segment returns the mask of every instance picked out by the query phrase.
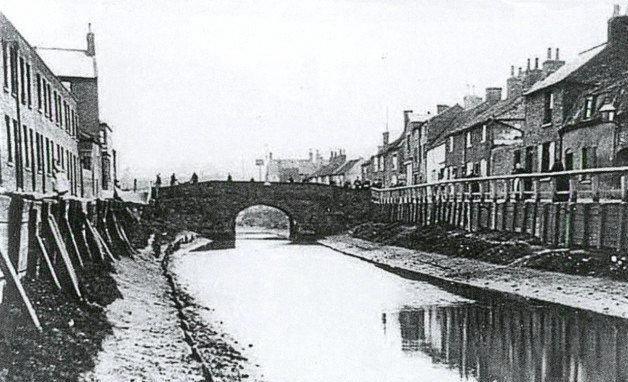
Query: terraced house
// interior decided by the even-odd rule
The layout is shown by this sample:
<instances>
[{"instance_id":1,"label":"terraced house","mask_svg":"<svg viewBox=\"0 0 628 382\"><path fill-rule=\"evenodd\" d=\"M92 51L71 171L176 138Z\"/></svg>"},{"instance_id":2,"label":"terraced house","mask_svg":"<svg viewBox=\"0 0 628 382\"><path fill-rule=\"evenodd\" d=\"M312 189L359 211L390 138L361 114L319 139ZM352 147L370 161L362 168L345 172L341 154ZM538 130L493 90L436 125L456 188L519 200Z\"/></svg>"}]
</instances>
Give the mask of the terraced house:
<instances>
[{"instance_id":1,"label":"terraced house","mask_svg":"<svg viewBox=\"0 0 628 382\"><path fill-rule=\"evenodd\" d=\"M0 145L0 183L4 189L12 191L47 193L52 192L53 172L54 165L65 171L70 182L70 193L77 196L80 192L80 180L78 143L79 120L77 99L55 75L34 49L4 15L0 12L0 34L2 53L2 90L0 97L1 113L3 114L4 136Z\"/></svg>"},{"instance_id":2,"label":"terraced house","mask_svg":"<svg viewBox=\"0 0 628 382\"><path fill-rule=\"evenodd\" d=\"M2 51L2 76L3 90L0 96L0 105L3 116L4 136L0 145L0 184L5 190L47 194L51 194L55 171L64 171L70 183L70 195L92 198L113 196L116 154L111 141L112 128L99 118L98 79L95 50L95 38L90 29L86 35L86 49L36 48L30 45L8 19L0 12L0 36Z\"/></svg>"}]
</instances>

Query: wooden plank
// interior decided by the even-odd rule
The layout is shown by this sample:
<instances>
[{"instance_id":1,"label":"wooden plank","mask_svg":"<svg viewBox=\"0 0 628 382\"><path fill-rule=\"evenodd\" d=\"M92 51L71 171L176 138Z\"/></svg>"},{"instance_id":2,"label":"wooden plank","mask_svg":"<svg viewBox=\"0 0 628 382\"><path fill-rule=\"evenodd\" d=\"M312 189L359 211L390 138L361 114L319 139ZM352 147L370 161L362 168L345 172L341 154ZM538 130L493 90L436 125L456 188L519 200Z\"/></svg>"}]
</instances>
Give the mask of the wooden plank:
<instances>
[{"instance_id":1,"label":"wooden plank","mask_svg":"<svg viewBox=\"0 0 628 382\"><path fill-rule=\"evenodd\" d=\"M8 287L13 289L11 290L18 293L10 293L11 296L15 295L17 299L30 318L31 322L36 329L41 333L42 328L36 312L20 281L16 271L7 253L0 251L0 269L4 275Z\"/></svg>"},{"instance_id":2,"label":"wooden plank","mask_svg":"<svg viewBox=\"0 0 628 382\"><path fill-rule=\"evenodd\" d=\"M36 236L39 249L39 253L44 263L50 277L53 283L58 290L62 290L62 287L56 274L55 270L44 243L39 233Z\"/></svg>"},{"instance_id":3,"label":"wooden plank","mask_svg":"<svg viewBox=\"0 0 628 382\"><path fill-rule=\"evenodd\" d=\"M106 256L110 260L114 262L116 261L116 259L113 255L108 245L97 230L95 229L89 220L87 221L88 225L93 233L95 238L99 241L103 249L103 252Z\"/></svg>"},{"instance_id":4,"label":"wooden plank","mask_svg":"<svg viewBox=\"0 0 628 382\"><path fill-rule=\"evenodd\" d=\"M55 244L58 251L61 256L62 262L64 266L64 269L68 276L71 282L72 291L78 298L82 298L82 295L80 291L78 279L75 269L72 263L68 252L64 242L63 241L58 227L54 218L50 215L47 215L48 219L49 229L51 233Z\"/></svg>"}]
</instances>

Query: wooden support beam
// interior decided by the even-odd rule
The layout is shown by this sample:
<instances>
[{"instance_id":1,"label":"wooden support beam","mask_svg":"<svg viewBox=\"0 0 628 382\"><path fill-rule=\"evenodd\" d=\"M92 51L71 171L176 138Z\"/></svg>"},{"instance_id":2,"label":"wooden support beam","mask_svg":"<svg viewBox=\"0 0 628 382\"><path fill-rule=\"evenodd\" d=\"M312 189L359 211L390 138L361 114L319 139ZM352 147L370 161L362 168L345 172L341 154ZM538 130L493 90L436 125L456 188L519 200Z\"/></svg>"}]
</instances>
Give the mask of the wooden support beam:
<instances>
[{"instance_id":1,"label":"wooden support beam","mask_svg":"<svg viewBox=\"0 0 628 382\"><path fill-rule=\"evenodd\" d=\"M21 306L28 315L34 327L41 333L42 328L36 312L19 279L17 272L12 263L7 253L0 251L0 269L5 277L7 287L14 293L8 293L7 295L16 297Z\"/></svg>"},{"instance_id":2,"label":"wooden support beam","mask_svg":"<svg viewBox=\"0 0 628 382\"><path fill-rule=\"evenodd\" d=\"M63 268L69 281L68 283L73 294L78 298L82 298L77 275L64 242L61 236L61 234L54 218L50 214L47 216L49 232L52 234L53 241L60 256L63 264Z\"/></svg>"},{"instance_id":3,"label":"wooden support beam","mask_svg":"<svg viewBox=\"0 0 628 382\"><path fill-rule=\"evenodd\" d=\"M116 258L114 257L107 244L100 234L93 226L91 222L92 221L87 220L87 226L93 235L96 239L102 249L104 255L106 255L105 257L114 262L116 261Z\"/></svg>"},{"instance_id":4,"label":"wooden support beam","mask_svg":"<svg viewBox=\"0 0 628 382\"><path fill-rule=\"evenodd\" d=\"M68 219L68 210L66 202L60 205L61 210L59 212L58 219L58 223L63 232L65 230L66 243L66 247L69 246L74 254L74 258L75 257L80 267L84 267L84 263L82 257L81 252L78 247L73 231Z\"/></svg>"}]
</instances>

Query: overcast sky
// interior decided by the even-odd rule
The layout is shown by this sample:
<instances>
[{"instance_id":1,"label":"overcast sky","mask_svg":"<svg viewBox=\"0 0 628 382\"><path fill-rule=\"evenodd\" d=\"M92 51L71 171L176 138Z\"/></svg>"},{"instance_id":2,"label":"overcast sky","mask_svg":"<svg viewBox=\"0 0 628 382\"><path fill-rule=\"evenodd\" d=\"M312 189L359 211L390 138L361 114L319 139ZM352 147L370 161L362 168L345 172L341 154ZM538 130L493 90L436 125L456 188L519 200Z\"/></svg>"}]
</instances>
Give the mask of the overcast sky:
<instances>
[{"instance_id":1,"label":"overcast sky","mask_svg":"<svg viewBox=\"0 0 628 382\"><path fill-rule=\"evenodd\" d=\"M511 65L525 66L526 59L538 56L543 60L548 47L560 47L564 59L606 40L606 23L615 0L500 0L454 1L419 0L253 1L162 0L128 1L48 0L2 0L1 9L33 46L84 47L87 22L93 23L99 71L101 118L113 125L120 170L128 166L139 174L182 172L185 168L232 174L245 180L257 173L253 161L271 150L275 157L306 157L309 147L329 155L329 149L344 148L350 156L368 155L379 143L388 118L392 135L402 128L402 110L434 111L436 103L459 103L471 84L481 96L487 86L504 86Z\"/></svg>"}]
</instances>

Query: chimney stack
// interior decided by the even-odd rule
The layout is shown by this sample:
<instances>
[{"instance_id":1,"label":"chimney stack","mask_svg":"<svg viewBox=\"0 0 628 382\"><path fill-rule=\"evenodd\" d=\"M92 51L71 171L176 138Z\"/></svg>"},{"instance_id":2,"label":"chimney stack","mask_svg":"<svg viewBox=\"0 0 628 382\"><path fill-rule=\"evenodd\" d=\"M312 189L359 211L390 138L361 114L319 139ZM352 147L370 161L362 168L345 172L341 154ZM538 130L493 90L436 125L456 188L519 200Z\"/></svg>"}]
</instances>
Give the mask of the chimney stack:
<instances>
[{"instance_id":1,"label":"chimney stack","mask_svg":"<svg viewBox=\"0 0 628 382\"><path fill-rule=\"evenodd\" d=\"M500 87L488 87L490 88L486 88L486 99L485 97L486 102L488 102L492 104L496 103L500 101L502 97L502 88Z\"/></svg>"},{"instance_id":2,"label":"chimney stack","mask_svg":"<svg viewBox=\"0 0 628 382\"><path fill-rule=\"evenodd\" d=\"M527 68L526 72L529 72L531 69L531 60L529 57L527 60Z\"/></svg>"},{"instance_id":3,"label":"chimney stack","mask_svg":"<svg viewBox=\"0 0 628 382\"><path fill-rule=\"evenodd\" d=\"M535 59L535 65L534 69L537 70L539 69L539 59L537 56Z\"/></svg>"},{"instance_id":4,"label":"chimney stack","mask_svg":"<svg viewBox=\"0 0 628 382\"><path fill-rule=\"evenodd\" d=\"M437 115L441 114L442 113L449 108L449 106L444 104L438 104L437 107Z\"/></svg>"},{"instance_id":5,"label":"chimney stack","mask_svg":"<svg viewBox=\"0 0 628 382\"><path fill-rule=\"evenodd\" d=\"M511 77L514 77L515 75L515 67L513 64L511 67Z\"/></svg>"},{"instance_id":6,"label":"chimney stack","mask_svg":"<svg viewBox=\"0 0 628 382\"><path fill-rule=\"evenodd\" d=\"M91 30L91 23L89 23L88 26L88 32L86 36L87 44L87 48L85 52L86 55L90 57L94 57L95 55L95 36L93 32Z\"/></svg>"},{"instance_id":7,"label":"chimney stack","mask_svg":"<svg viewBox=\"0 0 628 382\"><path fill-rule=\"evenodd\" d=\"M409 115L414 111L410 110L406 110L402 113L404 113L404 130L406 126L407 128L408 122L409 124L410 119Z\"/></svg>"},{"instance_id":8,"label":"chimney stack","mask_svg":"<svg viewBox=\"0 0 628 382\"><path fill-rule=\"evenodd\" d=\"M608 46L621 46L625 47L628 43L628 15L620 15L620 9L619 5L615 5L613 15L613 17L609 19L608 24Z\"/></svg>"},{"instance_id":9,"label":"chimney stack","mask_svg":"<svg viewBox=\"0 0 628 382\"><path fill-rule=\"evenodd\" d=\"M557 46L556 51L556 61L560 60L560 50Z\"/></svg>"},{"instance_id":10,"label":"chimney stack","mask_svg":"<svg viewBox=\"0 0 628 382\"><path fill-rule=\"evenodd\" d=\"M383 134L383 144L384 146L388 145L389 141L389 132L387 131L386 130Z\"/></svg>"},{"instance_id":11,"label":"chimney stack","mask_svg":"<svg viewBox=\"0 0 628 382\"><path fill-rule=\"evenodd\" d=\"M309 162L313 162L313 153L312 149L309 149L309 153L308 158L309 156Z\"/></svg>"},{"instance_id":12,"label":"chimney stack","mask_svg":"<svg viewBox=\"0 0 628 382\"><path fill-rule=\"evenodd\" d=\"M552 58L552 49L550 46L547 51L547 60L551 60Z\"/></svg>"}]
</instances>

